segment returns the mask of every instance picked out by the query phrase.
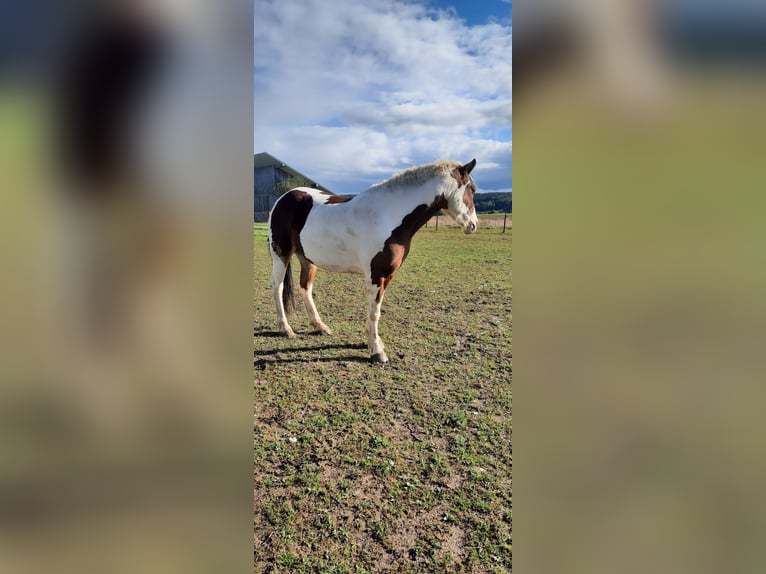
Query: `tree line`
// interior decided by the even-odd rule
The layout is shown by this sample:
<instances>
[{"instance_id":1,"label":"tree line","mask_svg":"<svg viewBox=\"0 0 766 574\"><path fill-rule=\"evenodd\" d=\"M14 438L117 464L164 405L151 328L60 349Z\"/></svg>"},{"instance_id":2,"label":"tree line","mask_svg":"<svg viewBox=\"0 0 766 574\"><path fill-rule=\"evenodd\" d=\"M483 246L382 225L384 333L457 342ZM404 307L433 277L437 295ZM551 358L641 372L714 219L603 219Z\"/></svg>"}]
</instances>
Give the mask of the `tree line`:
<instances>
[{"instance_id":1,"label":"tree line","mask_svg":"<svg viewBox=\"0 0 766 574\"><path fill-rule=\"evenodd\" d=\"M474 195L474 202L475 208L478 213L486 213L493 212L512 213L512 192L487 192L483 193L478 193Z\"/></svg>"}]
</instances>

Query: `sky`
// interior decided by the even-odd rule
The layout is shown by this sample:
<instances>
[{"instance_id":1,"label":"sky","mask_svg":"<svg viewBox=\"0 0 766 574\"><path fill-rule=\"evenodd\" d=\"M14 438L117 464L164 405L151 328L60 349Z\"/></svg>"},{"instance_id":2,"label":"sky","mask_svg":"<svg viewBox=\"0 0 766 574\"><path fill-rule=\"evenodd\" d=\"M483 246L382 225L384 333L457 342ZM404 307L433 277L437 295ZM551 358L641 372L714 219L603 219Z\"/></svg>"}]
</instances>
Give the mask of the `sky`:
<instances>
[{"instance_id":1,"label":"sky","mask_svg":"<svg viewBox=\"0 0 766 574\"><path fill-rule=\"evenodd\" d=\"M254 152L268 152L338 194L357 193L407 167L446 158L465 162L478 159L473 175L480 191L510 191L512 155L511 4L510 0L331 0L260 0L255 4Z\"/></svg>"}]
</instances>

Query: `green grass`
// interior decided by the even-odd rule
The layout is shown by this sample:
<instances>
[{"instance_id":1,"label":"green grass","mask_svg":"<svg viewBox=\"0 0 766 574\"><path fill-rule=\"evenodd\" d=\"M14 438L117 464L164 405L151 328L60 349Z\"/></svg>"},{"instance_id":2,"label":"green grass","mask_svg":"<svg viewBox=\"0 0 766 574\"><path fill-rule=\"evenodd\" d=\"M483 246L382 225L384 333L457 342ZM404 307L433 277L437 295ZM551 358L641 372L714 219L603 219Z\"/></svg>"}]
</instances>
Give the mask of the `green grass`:
<instances>
[{"instance_id":1,"label":"green grass","mask_svg":"<svg viewBox=\"0 0 766 574\"><path fill-rule=\"evenodd\" d=\"M314 294L319 312L334 333L330 338L311 334L302 306L290 322L298 337L292 340L275 336L276 322L269 289L270 267L265 226L256 224L254 266L254 391L254 513L255 572L434 572L510 572L512 555L512 404L511 230L483 229L471 237L447 226L420 230L413 242L412 251L385 296L380 329L391 363L382 366L369 364L364 329L366 298L362 277L318 271Z\"/></svg>"}]
</instances>

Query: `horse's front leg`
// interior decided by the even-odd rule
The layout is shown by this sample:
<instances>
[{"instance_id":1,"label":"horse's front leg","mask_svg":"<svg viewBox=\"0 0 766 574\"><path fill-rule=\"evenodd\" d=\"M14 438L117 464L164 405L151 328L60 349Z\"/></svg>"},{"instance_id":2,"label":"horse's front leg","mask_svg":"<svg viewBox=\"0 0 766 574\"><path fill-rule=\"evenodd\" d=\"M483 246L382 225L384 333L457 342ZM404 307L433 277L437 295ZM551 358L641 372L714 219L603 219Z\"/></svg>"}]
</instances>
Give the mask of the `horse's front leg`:
<instances>
[{"instance_id":1,"label":"horse's front leg","mask_svg":"<svg viewBox=\"0 0 766 574\"><path fill-rule=\"evenodd\" d=\"M369 283L368 286L369 311L367 316L366 329L368 336L368 344L371 354L371 362L377 362L384 363L388 362L388 358L384 350L384 345L378 334L378 325L380 317L380 311L384 292L384 288L383 284L379 285Z\"/></svg>"}]
</instances>

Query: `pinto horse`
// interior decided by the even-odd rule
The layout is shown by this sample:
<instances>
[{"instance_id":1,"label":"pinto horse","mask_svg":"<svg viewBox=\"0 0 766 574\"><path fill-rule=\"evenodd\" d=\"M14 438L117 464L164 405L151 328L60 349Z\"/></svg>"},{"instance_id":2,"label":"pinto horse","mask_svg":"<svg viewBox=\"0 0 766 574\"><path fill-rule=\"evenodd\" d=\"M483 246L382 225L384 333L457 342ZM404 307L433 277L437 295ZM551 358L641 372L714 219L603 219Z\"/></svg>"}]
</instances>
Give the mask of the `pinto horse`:
<instances>
[{"instance_id":1,"label":"pinto horse","mask_svg":"<svg viewBox=\"0 0 766 574\"><path fill-rule=\"evenodd\" d=\"M286 310L294 308L290 260L295 253L301 265L300 282L302 297L310 323L317 331L329 335L331 331L319 316L312 295L314 278L318 267L329 271L360 274L366 277L369 305L366 327L372 362L388 362L378 331L381 305L384 293L408 254L413 236L430 218L441 210L445 210L468 235L475 232L478 225L473 199L476 187L470 174L476 164L475 159L464 165L455 161L442 161L408 169L354 196L340 196L310 188L298 187L282 195L274 205L269 218L269 243L273 264L271 285L280 331L288 337L296 336L287 321Z\"/></svg>"}]
</instances>

